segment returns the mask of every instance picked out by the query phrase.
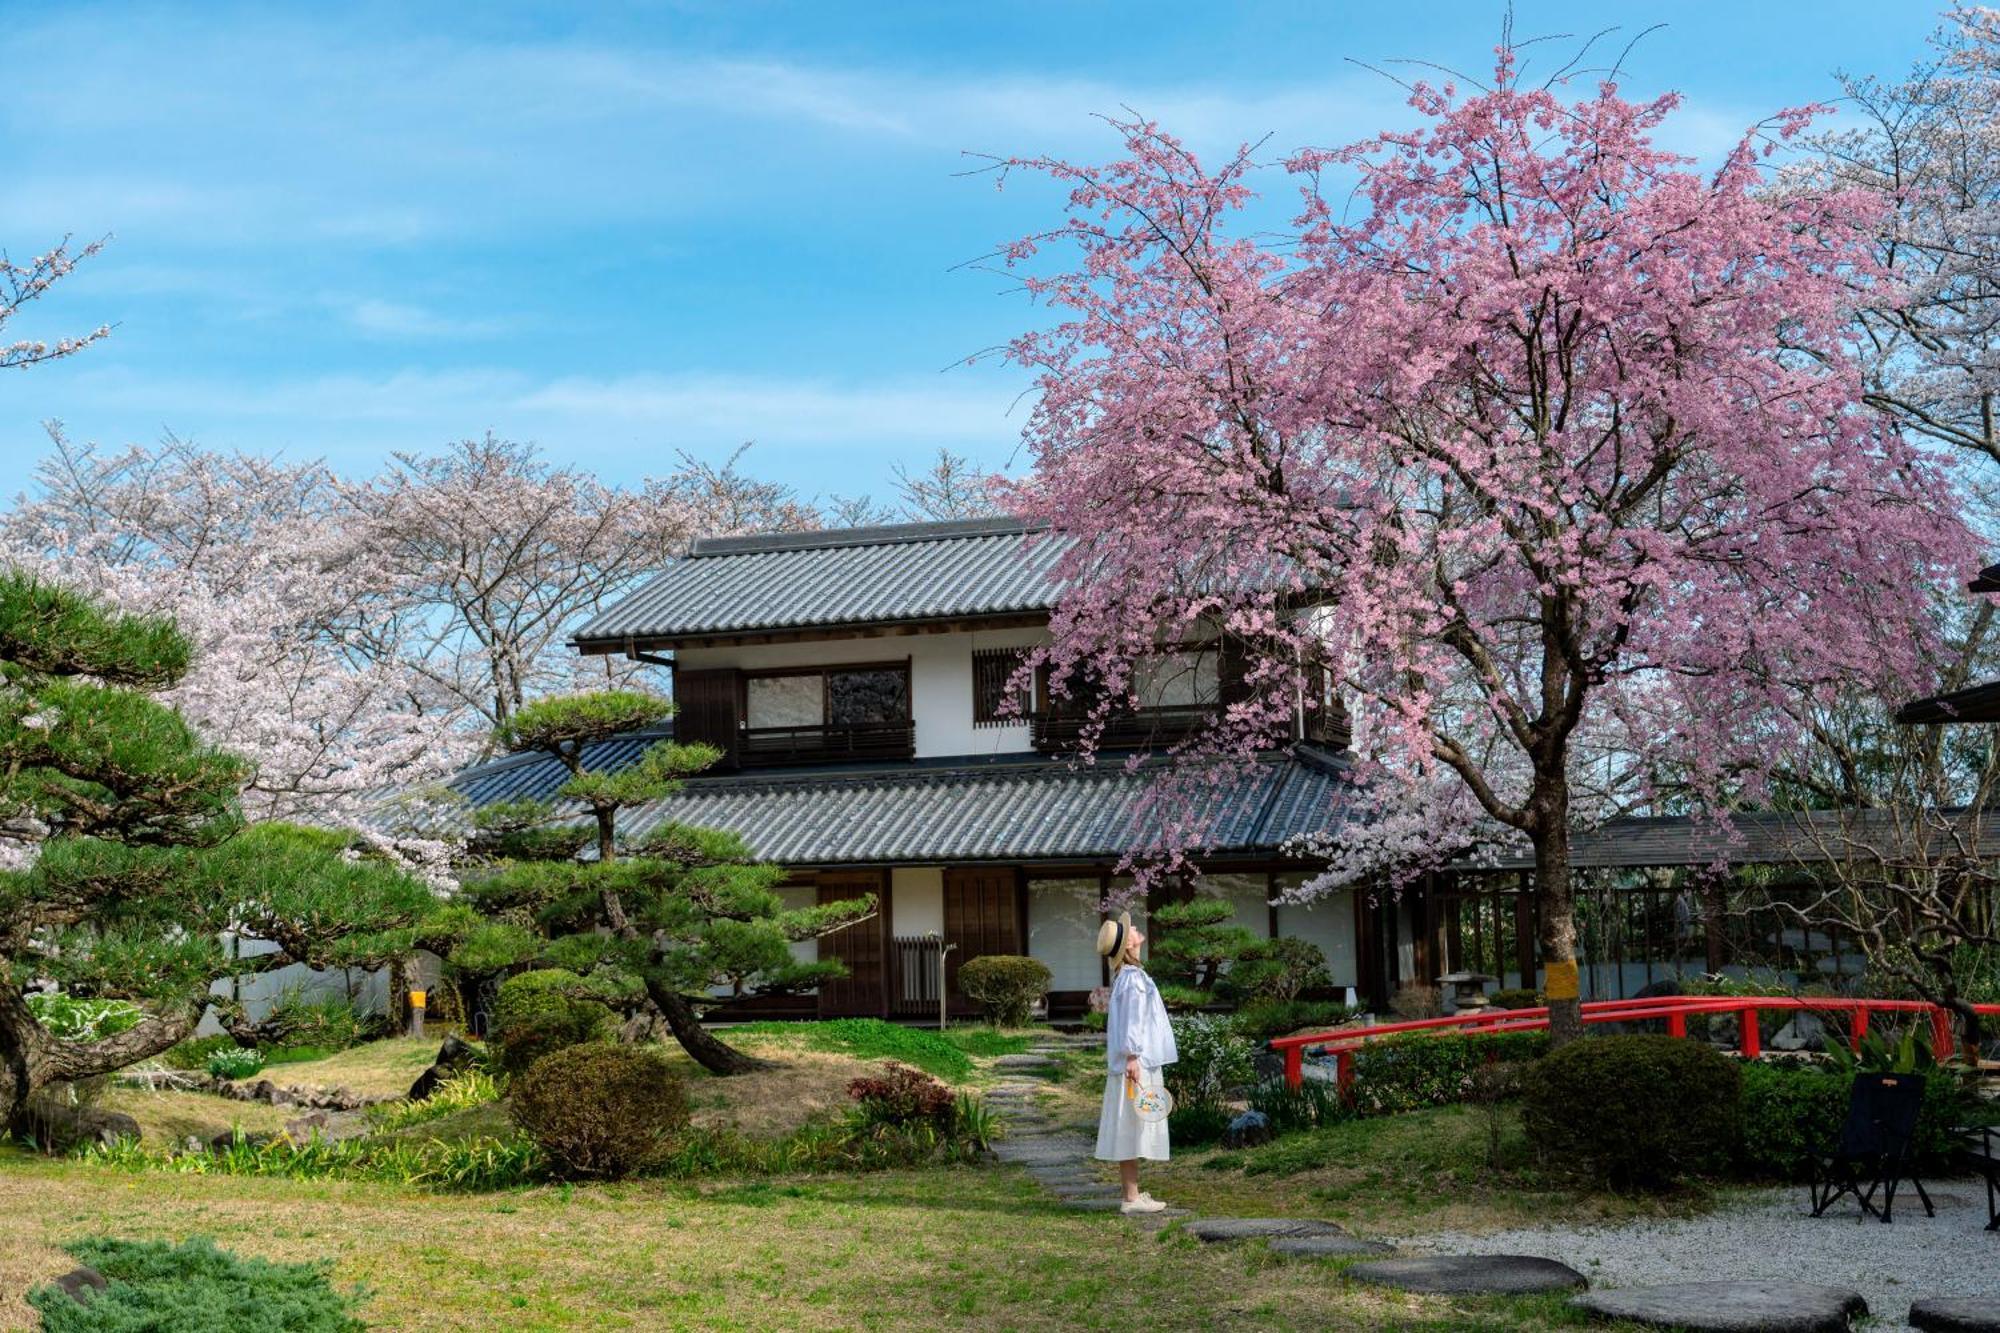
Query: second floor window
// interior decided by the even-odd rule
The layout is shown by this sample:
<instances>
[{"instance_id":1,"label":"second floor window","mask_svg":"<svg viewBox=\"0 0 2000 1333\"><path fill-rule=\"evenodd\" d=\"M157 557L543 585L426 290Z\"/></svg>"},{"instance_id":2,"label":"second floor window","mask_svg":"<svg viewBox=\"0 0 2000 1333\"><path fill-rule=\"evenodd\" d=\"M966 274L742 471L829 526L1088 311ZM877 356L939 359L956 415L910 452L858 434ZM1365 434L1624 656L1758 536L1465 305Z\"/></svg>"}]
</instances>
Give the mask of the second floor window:
<instances>
[{"instance_id":1,"label":"second floor window","mask_svg":"<svg viewBox=\"0 0 2000 1333\"><path fill-rule=\"evenodd\" d=\"M745 724L750 730L909 723L909 672L905 664L845 668L825 668L791 672L755 674L745 677Z\"/></svg>"}]
</instances>

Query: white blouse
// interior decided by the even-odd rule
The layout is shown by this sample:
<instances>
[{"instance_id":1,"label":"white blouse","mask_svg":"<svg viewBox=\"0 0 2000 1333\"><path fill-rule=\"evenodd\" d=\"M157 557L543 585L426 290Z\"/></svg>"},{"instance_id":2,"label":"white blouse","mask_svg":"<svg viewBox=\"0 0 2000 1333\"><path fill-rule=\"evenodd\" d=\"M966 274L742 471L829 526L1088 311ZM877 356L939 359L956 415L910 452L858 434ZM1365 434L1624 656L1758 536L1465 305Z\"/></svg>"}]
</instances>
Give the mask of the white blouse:
<instances>
[{"instance_id":1,"label":"white blouse","mask_svg":"<svg viewBox=\"0 0 2000 1333\"><path fill-rule=\"evenodd\" d=\"M1127 1057L1137 1055L1143 1068L1152 1069L1177 1062L1178 1054L1168 1015L1154 982L1141 967L1129 965L1120 968L1112 985L1107 1010L1107 1068L1112 1074L1124 1073Z\"/></svg>"}]
</instances>

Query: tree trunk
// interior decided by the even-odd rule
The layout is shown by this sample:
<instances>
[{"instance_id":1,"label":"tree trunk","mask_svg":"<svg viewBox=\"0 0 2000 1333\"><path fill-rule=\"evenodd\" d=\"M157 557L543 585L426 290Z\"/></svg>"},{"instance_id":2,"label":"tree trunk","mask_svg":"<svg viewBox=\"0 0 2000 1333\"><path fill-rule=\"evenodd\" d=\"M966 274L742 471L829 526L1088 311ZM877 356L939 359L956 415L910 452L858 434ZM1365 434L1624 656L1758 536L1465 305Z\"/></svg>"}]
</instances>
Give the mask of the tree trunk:
<instances>
[{"instance_id":1,"label":"tree trunk","mask_svg":"<svg viewBox=\"0 0 2000 1333\"><path fill-rule=\"evenodd\" d=\"M1531 837L1535 854L1534 882L1541 926L1540 942L1551 1047L1559 1047L1583 1035L1573 881L1570 853L1566 776L1560 768L1551 776L1537 778L1531 804L1537 817Z\"/></svg>"},{"instance_id":2,"label":"tree trunk","mask_svg":"<svg viewBox=\"0 0 2000 1333\"><path fill-rule=\"evenodd\" d=\"M679 1044L694 1060L712 1073L723 1077L771 1067L769 1063L746 1054L726 1044L704 1027L693 1007L683 996L669 986L647 979L646 986L648 994L668 1024Z\"/></svg>"}]
</instances>

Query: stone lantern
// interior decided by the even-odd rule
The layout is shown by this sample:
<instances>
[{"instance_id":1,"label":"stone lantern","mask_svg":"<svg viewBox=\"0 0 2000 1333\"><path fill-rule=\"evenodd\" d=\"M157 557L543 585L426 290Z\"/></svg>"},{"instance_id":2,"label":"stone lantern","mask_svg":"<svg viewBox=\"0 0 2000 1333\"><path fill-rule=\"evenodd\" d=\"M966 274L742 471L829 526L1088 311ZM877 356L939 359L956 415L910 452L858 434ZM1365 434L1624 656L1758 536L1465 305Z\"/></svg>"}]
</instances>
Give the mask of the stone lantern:
<instances>
[{"instance_id":1,"label":"stone lantern","mask_svg":"<svg viewBox=\"0 0 2000 1333\"><path fill-rule=\"evenodd\" d=\"M1439 984L1451 988L1456 1010L1461 1012L1486 1008L1491 1004L1484 986L1499 979L1488 974L1466 971L1456 971L1436 978Z\"/></svg>"}]
</instances>

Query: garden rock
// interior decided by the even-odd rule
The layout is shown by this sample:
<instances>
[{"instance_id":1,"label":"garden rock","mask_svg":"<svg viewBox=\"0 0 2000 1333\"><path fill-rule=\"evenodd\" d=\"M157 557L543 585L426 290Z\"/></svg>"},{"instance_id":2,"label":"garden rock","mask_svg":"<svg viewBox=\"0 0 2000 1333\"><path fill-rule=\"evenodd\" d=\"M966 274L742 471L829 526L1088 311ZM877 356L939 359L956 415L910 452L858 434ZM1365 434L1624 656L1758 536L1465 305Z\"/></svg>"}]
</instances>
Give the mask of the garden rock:
<instances>
[{"instance_id":1,"label":"garden rock","mask_svg":"<svg viewBox=\"0 0 2000 1333\"><path fill-rule=\"evenodd\" d=\"M1270 1242L1269 1249L1275 1253L1301 1258L1346 1257L1365 1255L1385 1255L1393 1252L1393 1247L1380 1242L1363 1240L1343 1235L1280 1236Z\"/></svg>"},{"instance_id":2,"label":"garden rock","mask_svg":"<svg viewBox=\"0 0 2000 1333\"><path fill-rule=\"evenodd\" d=\"M478 1056L474 1048L454 1034L446 1037L432 1065L425 1070L412 1085L407 1095L410 1101L425 1100L434 1092L438 1085L453 1075L471 1067L476 1063Z\"/></svg>"},{"instance_id":3,"label":"garden rock","mask_svg":"<svg viewBox=\"0 0 2000 1333\"><path fill-rule=\"evenodd\" d=\"M212 1136L208 1142L209 1150L214 1153L228 1152L240 1138L244 1145L253 1149L265 1147L276 1140L279 1136L266 1132L240 1132L234 1129L220 1131Z\"/></svg>"},{"instance_id":4,"label":"garden rock","mask_svg":"<svg viewBox=\"0 0 2000 1333\"><path fill-rule=\"evenodd\" d=\"M327 1137L330 1123L329 1113L322 1111L314 1111L304 1116L288 1121L283 1127L283 1137L294 1143L302 1144L316 1136Z\"/></svg>"},{"instance_id":5,"label":"garden rock","mask_svg":"<svg viewBox=\"0 0 2000 1333\"><path fill-rule=\"evenodd\" d=\"M1771 1037L1769 1044L1773 1049L1785 1051L1821 1050L1826 1030L1820 1019L1813 1014L1802 1012L1797 1014Z\"/></svg>"},{"instance_id":6,"label":"garden rock","mask_svg":"<svg viewBox=\"0 0 2000 1333\"><path fill-rule=\"evenodd\" d=\"M1342 1235L1344 1230L1336 1224L1310 1219L1282 1218L1203 1218L1190 1223L1185 1228L1187 1234L1208 1243L1235 1241L1244 1239Z\"/></svg>"},{"instance_id":7,"label":"garden rock","mask_svg":"<svg viewBox=\"0 0 2000 1333\"><path fill-rule=\"evenodd\" d=\"M1850 1289L1779 1281L1721 1281L1590 1292L1572 1299L1571 1305L1605 1319L1622 1319L1645 1325L1707 1331L1711 1333L1846 1333L1852 1318L1868 1313L1865 1300Z\"/></svg>"},{"instance_id":8,"label":"garden rock","mask_svg":"<svg viewBox=\"0 0 2000 1333\"><path fill-rule=\"evenodd\" d=\"M1989 1297L1931 1298L1915 1301L1910 1307L1908 1322L1914 1327L1930 1333L2000 1333L2000 1296Z\"/></svg>"},{"instance_id":9,"label":"garden rock","mask_svg":"<svg viewBox=\"0 0 2000 1333\"><path fill-rule=\"evenodd\" d=\"M89 1107L49 1106L37 1104L31 1110L27 1133L45 1151L61 1154L87 1144L111 1145L122 1139L140 1140L141 1132L138 1122L131 1115Z\"/></svg>"},{"instance_id":10,"label":"garden rock","mask_svg":"<svg viewBox=\"0 0 2000 1333\"><path fill-rule=\"evenodd\" d=\"M1228 1149L1244 1149L1269 1143L1274 1136L1269 1119L1264 1113L1254 1110L1247 1110L1230 1121L1223 1138L1223 1146Z\"/></svg>"},{"instance_id":11,"label":"garden rock","mask_svg":"<svg viewBox=\"0 0 2000 1333\"><path fill-rule=\"evenodd\" d=\"M1511 1255L1484 1255L1476 1256L1425 1256L1384 1259L1357 1264L1346 1271L1355 1280L1416 1293L1458 1295L1517 1295L1581 1289L1588 1284L1583 1275L1567 1265L1542 1257Z\"/></svg>"},{"instance_id":12,"label":"garden rock","mask_svg":"<svg viewBox=\"0 0 2000 1333\"><path fill-rule=\"evenodd\" d=\"M105 1290L108 1286L107 1279L95 1269L87 1266L80 1266L54 1279L54 1285L78 1304L87 1304L92 1296L85 1294Z\"/></svg>"}]
</instances>

